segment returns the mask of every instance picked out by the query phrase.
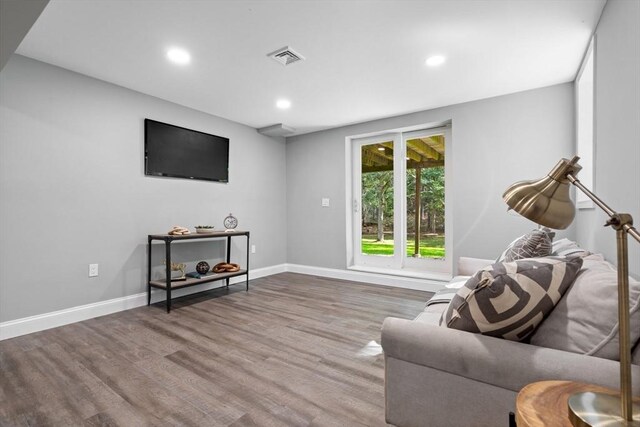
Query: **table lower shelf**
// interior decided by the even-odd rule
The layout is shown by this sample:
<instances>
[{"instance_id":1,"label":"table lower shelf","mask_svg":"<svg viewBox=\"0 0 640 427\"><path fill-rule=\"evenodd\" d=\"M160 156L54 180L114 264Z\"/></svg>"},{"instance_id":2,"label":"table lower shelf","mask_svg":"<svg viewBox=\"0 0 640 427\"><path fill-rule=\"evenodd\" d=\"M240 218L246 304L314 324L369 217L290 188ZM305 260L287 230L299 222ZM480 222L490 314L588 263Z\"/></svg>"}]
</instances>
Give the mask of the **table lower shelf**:
<instances>
[{"instance_id":1,"label":"table lower shelf","mask_svg":"<svg viewBox=\"0 0 640 427\"><path fill-rule=\"evenodd\" d=\"M188 278L185 280L176 281L176 280L171 281L171 289L177 289L196 285L225 279L238 276L246 275L248 271L242 269L236 272L224 273L215 273L198 278ZM149 282L151 287L162 289L167 289L167 284L165 279L158 280L153 280Z\"/></svg>"}]
</instances>

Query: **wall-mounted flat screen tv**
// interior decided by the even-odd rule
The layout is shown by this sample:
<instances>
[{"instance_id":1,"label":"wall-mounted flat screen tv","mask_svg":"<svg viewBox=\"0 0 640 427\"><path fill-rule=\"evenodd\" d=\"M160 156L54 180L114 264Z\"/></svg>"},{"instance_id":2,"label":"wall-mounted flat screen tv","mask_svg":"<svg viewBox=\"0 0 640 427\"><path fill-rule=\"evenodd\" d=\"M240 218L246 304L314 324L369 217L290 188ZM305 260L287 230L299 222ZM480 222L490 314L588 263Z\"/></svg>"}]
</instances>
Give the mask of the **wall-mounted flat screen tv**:
<instances>
[{"instance_id":1,"label":"wall-mounted flat screen tv","mask_svg":"<svg viewBox=\"0 0 640 427\"><path fill-rule=\"evenodd\" d=\"M223 182L228 182L229 144L229 139L224 137L209 134L148 119L145 119L145 175L154 176L161 176Z\"/></svg>"}]
</instances>

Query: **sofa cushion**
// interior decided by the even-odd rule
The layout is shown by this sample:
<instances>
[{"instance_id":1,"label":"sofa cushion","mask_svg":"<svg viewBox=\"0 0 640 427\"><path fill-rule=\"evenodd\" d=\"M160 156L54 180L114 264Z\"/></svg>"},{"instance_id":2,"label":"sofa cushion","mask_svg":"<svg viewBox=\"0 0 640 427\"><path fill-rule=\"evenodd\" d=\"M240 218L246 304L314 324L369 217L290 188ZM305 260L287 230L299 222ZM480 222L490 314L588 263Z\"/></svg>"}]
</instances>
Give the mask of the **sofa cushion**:
<instances>
[{"instance_id":1,"label":"sofa cushion","mask_svg":"<svg viewBox=\"0 0 640 427\"><path fill-rule=\"evenodd\" d=\"M443 288L437 291L427 302L425 308L414 320L420 322L438 325L443 313L452 299L458 289L462 287L471 276L456 276Z\"/></svg>"},{"instance_id":2,"label":"sofa cushion","mask_svg":"<svg viewBox=\"0 0 640 427\"><path fill-rule=\"evenodd\" d=\"M526 339L560 299L575 278L582 265L582 258L545 257L524 259L511 262L496 263L479 271L466 282L465 286L458 290L445 312L441 323L451 328L518 341Z\"/></svg>"},{"instance_id":3,"label":"sofa cushion","mask_svg":"<svg viewBox=\"0 0 640 427\"><path fill-rule=\"evenodd\" d=\"M468 275L458 275L454 277L445 285L445 288L452 289L460 289L468 280L472 276ZM485 264L482 268L483 268L491 264L490 262L489 264ZM473 272L474 275L477 270Z\"/></svg>"},{"instance_id":4,"label":"sofa cushion","mask_svg":"<svg viewBox=\"0 0 640 427\"><path fill-rule=\"evenodd\" d=\"M443 303L447 304L452 300L456 293L458 289L464 286L465 284L471 276L455 276L445 287L438 290L434 294L426 303L426 307L436 304Z\"/></svg>"},{"instance_id":5,"label":"sofa cushion","mask_svg":"<svg viewBox=\"0 0 640 427\"><path fill-rule=\"evenodd\" d=\"M590 355L619 361L618 324L618 303L617 272L614 266L604 260L600 255L594 254L584 258L583 270L553 311L532 336L531 343L535 345ZM629 277L631 346L640 339L640 282Z\"/></svg>"},{"instance_id":6,"label":"sofa cushion","mask_svg":"<svg viewBox=\"0 0 640 427\"><path fill-rule=\"evenodd\" d=\"M512 242L495 262L508 262L528 258L543 257L551 255L552 251L552 239L556 234L549 229L546 228L534 230L520 237Z\"/></svg>"},{"instance_id":7,"label":"sofa cushion","mask_svg":"<svg viewBox=\"0 0 640 427\"><path fill-rule=\"evenodd\" d=\"M418 322L427 323L436 326L438 325L444 311L449 304L441 302L428 305L414 320Z\"/></svg>"}]
</instances>

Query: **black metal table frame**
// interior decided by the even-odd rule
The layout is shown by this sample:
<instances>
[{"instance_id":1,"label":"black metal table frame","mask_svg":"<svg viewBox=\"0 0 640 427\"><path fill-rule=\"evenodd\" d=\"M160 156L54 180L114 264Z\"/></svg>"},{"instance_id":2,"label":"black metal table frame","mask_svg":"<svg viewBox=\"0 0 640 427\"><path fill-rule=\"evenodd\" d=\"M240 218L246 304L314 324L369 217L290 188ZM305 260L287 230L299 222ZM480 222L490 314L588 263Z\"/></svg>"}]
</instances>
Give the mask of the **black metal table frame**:
<instances>
[{"instance_id":1,"label":"black metal table frame","mask_svg":"<svg viewBox=\"0 0 640 427\"><path fill-rule=\"evenodd\" d=\"M209 277L188 285L179 286L179 288L183 288L220 280L226 280L226 287L228 288L231 277L246 275L246 291L249 291L249 264L250 242L250 231L231 231L229 232L221 232L197 234L179 235L168 235L162 234L148 235L148 247L147 251L148 259L147 277L148 307L151 303L151 295L152 281L151 279L152 241L157 240L165 242L165 250L166 306L167 313L169 313L171 308L171 293L172 289L171 280L171 243L175 241L206 239L213 239L226 238L226 262L231 263L231 238L235 236L246 236L247 240L246 245L246 269L235 274L224 275L226 277Z\"/></svg>"}]
</instances>

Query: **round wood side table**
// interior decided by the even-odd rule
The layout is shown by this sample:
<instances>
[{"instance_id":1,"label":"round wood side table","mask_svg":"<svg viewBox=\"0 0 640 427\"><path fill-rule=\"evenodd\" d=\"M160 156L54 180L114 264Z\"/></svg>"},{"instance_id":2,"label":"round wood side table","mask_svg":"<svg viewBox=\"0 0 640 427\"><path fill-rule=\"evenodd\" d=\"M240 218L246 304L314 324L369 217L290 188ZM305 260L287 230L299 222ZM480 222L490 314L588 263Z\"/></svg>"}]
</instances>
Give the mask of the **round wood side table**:
<instances>
[{"instance_id":1,"label":"round wood side table","mask_svg":"<svg viewBox=\"0 0 640 427\"><path fill-rule=\"evenodd\" d=\"M516 422L518 427L572 427L569 417L567 401L571 395L581 392L595 392L618 395L618 391L594 385L568 381L542 381L529 384L519 392L516 402ZM633 398L634 402L640 401L640 398Z\"/></svg>"}]
</instances>

